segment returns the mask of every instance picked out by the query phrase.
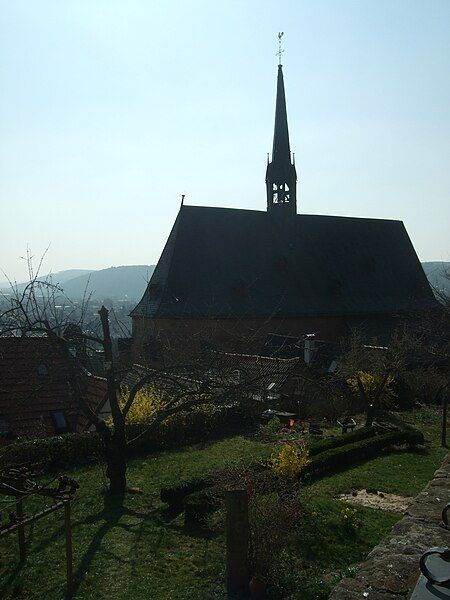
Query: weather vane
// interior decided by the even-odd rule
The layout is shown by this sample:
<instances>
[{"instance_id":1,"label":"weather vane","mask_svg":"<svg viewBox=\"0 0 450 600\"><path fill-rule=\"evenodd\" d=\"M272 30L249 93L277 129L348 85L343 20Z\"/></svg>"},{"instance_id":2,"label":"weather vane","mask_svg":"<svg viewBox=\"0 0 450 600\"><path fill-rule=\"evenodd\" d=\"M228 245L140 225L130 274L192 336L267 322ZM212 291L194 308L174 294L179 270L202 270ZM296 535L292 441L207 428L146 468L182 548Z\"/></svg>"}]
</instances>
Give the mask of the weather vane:
<instances>
[{"instance_id":1,"label":"weather vane","mask_svg":"<svg viewBox=\"0 0 450 600\"><path fill-rule=\"evenodd\" d=\"M279 49L277 55L279 58L279 64L281 67L281 58L282 54L284 51L284 49L282 49L282 41L281 41L284 34L284 32L279 32L278 35L278 41Z\"/></svg>"}]
</instances>

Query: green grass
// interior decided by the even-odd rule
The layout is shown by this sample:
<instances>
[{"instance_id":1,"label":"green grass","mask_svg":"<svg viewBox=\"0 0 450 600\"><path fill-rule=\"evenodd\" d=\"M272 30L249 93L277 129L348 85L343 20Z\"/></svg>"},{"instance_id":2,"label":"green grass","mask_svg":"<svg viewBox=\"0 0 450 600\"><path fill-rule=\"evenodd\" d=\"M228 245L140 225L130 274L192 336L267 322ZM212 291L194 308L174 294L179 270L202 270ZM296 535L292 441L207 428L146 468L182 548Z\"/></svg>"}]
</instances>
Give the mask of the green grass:
<instances>
[{"instance_id":1,"label":"green grass","mask_svg":"<svg viewBox=\"0 0 450 600\"><path fill-rule=\"evenodd\" d=\"M191 599L205 600L223 598L224 538L220 527L208 533L196 534L184 530L182 514L175 518L169 517L159 499L159 488L184 478L204 474L231 462L268 457L270 446L239 436L231 438L131 461L128 474L129 484L143 490L143 494L127 495L125 511L104 511L101 490L107 481L100 467L84 468L71 473L79 481L81 489L73 508L74 567L77 583L76 599L92 598L176 600ZM382 538L401 515L361 508L357 511L363 523L352 535L345 531L340 514L343 505L335 499L336 494L355 488L372 487L409 496L417 494L431 477L446 452L439 448L439 414L429 410L410 414L410 420L421 428L430 442L423 453L405 451L389 454L316 482L303 490L304 515L296 542L283 558L287 582L280 576L274 597L303 599L327 597L326 591L341 574L348 572L349 566L363 559L369 550ZM0 539L0 598L45 598L50 600L64 597L65 583L64 537L62 514L56 513L27 528L28 557L23 565L18 564L17 539L15 535ZM288 591L293 584L304 591Z\"/></svg>"},{"instance_id":2,"label":"green grass","mask_svg":"<svg viewBox=\"0 0 450 600\"><path fill-rule=\"evenodd\" d=\"M406 414L405 420L419 428L425 434L426 444L423 450L401 450L383 455L373 460L324 478L302 490L305 510L297 542L287 557L291 566L291 573L298 574L289 580L280 582L283 592L282 597L291 600L319 600L326 597L340 578L352 572L351 567L361 561L380 540L388 534L392 526L401 518L401 514L361 507L357 507L357 515L363 524L353 532L346 531L341 514L344 504L335 498L338 494L369 487L396 494L414 497L423 489L441 463L447 451L440 447L440 413L436 410L426 409Z\"/></svg>"}]
</instances>

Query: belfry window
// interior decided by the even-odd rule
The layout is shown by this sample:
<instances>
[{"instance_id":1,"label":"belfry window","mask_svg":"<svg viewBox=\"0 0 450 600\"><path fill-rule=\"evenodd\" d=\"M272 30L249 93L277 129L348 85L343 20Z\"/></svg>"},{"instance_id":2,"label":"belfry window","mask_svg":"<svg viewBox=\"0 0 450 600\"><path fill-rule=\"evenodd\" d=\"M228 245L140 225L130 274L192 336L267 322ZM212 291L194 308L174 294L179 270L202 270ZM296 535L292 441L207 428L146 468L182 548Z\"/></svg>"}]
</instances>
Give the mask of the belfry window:
<instances>
[{"instance_id":1,"label":"belfry window","mask_svg":"<svg viewBox=\"0 0 450 600\"><path fill-rule=\"evenodd\" d=\"M272 202L275 204L287 203L290 202L290 196L289 187L285 182L280 184L272 184Z\"/></svg>"}]
</instances>

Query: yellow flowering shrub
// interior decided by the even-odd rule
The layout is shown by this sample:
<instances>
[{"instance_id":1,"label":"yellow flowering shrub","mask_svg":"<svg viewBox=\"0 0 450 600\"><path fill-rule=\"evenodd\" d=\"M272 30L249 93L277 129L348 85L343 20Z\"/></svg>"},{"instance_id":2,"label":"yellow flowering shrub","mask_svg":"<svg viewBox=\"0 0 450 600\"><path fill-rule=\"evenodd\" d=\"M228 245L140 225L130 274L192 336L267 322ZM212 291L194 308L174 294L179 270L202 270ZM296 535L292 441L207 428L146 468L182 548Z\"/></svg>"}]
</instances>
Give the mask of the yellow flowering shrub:
<instances>
[{"instance_id":1,"label":"yellow flowering shrub","mask_svg":"<svg viewBox=\"0 0 450 600\"><path fill-rule=\"evenodd\" d=\"M151 422L155 415L164 409L167 401L163 392L152 386L147 386L138 391L130 408L126 416L126 424L133 426L144 426ZM205 404L201 404L194 407L185 412L181 412L168 417L160 426L161 430L170 427L175 420L181 426L187 423L188 419L192 422L192 418L206 422L213 419L215 408L206 402L207 398L205 396ZM120 408L124 407L128 398L128 390L124 388L119 402ZM111 416L108 421L112 425Z\"/></svg>"},{"instance_id":2,"label":"yellow flowering shrub","mask_svg":"<svg viewBox=\"0 0 450 600\"><path fill-rule=\"evenodd\" d=\"M355 393L359 393L360 391L358 383L358 378L362 385L365 393L369 399L373 398L378 391L383 382L384 377L377 374L374 375L364 371L359 371L356 377L347 379L347 383ZM385 381L383 390L380 398L386 400L394 397L397 395L391 387L394 380L394 375L389 375Z\"/></svg>"},{"instance_id":3,"label":"yellow flowering shrub","mask_svg":"<svg viewBox=\"0 0 450 600\"><path fill-rule=\"evenodd\" d=\"M285 444L278 453L273 454L269 464L272 472L279 476L287 478L292 478L298 475L301 470L310 462L308 449L304 445L296 446L289 444Z\"/></svg>"},{"instance_id":4,"label":"yellow flowering shrub","mask_svg":"<svg viewBox=\"0 0 450 600\"><path fill-rule=\"evenodd\" d=\"M156 389L152 387L148 387L140 389L135 397L132 405L126 416L126 423L128 424L139 425L149 423L153 417L164 405L164 400L162 394ZM128 396L128 390L125 388L120 398L119 403L120 407L123 409L126 403ZM108 421L111 425L111 416Z\"/></svg>"},{"instance_id":5,"label":"yellow flowering shrub","mask_svg":"<svg viewBox=\"0 0 450 600\"><path fill-rule=\"evenodd\" d=\"M156 389L152 387L146 387L139 390L126 417L126 422L132 424L144 424L149 422L157 412L163 408L164 404L164 400L162 394ZM125 394L122 398L121 405L125 404L128 394Z\"/></svg>"}]
</instances>

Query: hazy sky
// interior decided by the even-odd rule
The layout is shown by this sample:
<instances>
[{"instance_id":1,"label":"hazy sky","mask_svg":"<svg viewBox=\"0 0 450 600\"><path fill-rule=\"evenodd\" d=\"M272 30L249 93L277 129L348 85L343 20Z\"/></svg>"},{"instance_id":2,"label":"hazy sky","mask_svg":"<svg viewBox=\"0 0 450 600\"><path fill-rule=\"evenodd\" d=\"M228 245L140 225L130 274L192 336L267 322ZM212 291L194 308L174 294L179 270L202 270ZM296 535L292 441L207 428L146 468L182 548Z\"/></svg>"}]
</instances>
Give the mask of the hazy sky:
<instances>
[{"instance_id":1,"label":"hazy sky","mask_svg":"<svg viewBox=\"0 0 450 600\"><path fill-rule=\"evenodd\" d=\"M277 31L285 31L284 69L292 150L297 154L299 212L403 219L421 260L450 260L448 227L450 200L450 0L267 0L247 1L0 0L0 268L20 280L26 273L23 257L28 245L37 257L50 245L44 270L105 267L126 264L156 263L185 193L187 204L265 209L265 164L272 140L276 78Z\"/></svg>"}]
</instances>

